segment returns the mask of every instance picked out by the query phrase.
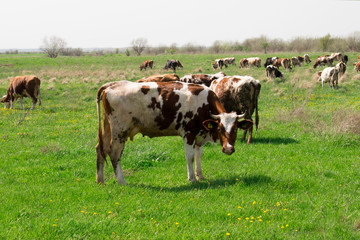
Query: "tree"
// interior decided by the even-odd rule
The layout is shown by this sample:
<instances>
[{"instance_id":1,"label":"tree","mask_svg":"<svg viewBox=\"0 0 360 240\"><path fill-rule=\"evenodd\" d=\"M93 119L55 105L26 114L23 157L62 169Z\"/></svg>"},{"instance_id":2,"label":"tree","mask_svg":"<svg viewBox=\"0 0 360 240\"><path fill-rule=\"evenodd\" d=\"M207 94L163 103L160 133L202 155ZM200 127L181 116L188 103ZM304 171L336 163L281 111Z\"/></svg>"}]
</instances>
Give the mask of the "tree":
<instances>
[{"instance_id":1,"label":"tree","mask_svg":"<svg viewBox=\"0 0 360 240\"><path fill-rule=\"evenodd\" d=\"M48 57L52 58L56 58L61 51L65 48L67 44L65 40L59 37L53 36L49 38L49 41L46 37L43 39L43 43L41 47L40 48L43 52L47 54Z\"/></svg>"},{"instance_id":2,"label":"tree","mask_svg":"<svg viewBox=\"0 0 360 240\"><path fill-rule=\"evenodd\" d=\"M262 46L264 50L265 55L267 53L267 49L269 45L268 42L264 42L263 41Z\"/></svg>"},{"instance_id":3,"label":"tree","mask_svg":"<svg viewBox=\"0 0 360 240\"><path fill-rule=\"evenodd\" d=\"M131 43L132 48L137 55L140 56L141 54L147 46L148 41L146 40L148 39L142 38L138 38L134 40Z\"/></svg>"},{"instance_id":4,"label":"tree","mask_svg":"<svg viewBox=\"0 0 360 240\"><path fill-rule=\"evenodd\" d=\"M331 40L331 35L329 34L325 35L324 37L320 38L320 45L323 51L327 51L329 46L332 39Z\"/></svg>"}]
</instances>

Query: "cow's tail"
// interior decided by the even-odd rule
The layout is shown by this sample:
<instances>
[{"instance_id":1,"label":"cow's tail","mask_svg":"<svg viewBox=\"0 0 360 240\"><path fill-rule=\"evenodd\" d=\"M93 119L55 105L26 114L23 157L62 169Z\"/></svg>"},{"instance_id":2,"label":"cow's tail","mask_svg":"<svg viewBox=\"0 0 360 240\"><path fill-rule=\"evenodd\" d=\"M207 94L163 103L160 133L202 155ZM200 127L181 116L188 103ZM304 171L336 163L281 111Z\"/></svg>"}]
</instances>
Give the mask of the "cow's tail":
<instances>
[{"instance_id":1,"label":"cow's tail","mask_svg":"<svg viewBox=\"0 0 360 240\"><path fill-rule=\"evenodd\" d=\"M256 131L258 128L259 121L258 106L258 99L260 92L261 87L260 83L256 85L255 86L255 121Z\"/></svg>"},{"instance_id":2,"label":"cow's tail","mask_svg":"<svg viewBox=\"0 0 360 240\"><path fill-rule=\"evenodd\" d=\"M101 117L101 109L100 102L102 102L102 95L103 91L108 87L105 85L104 85L98 90L97 95L97 101L96 99L97 105L98 125L98 139L99 149L102 156L106 161L106 156L103 149L103 136L102 132Z\"/></svg>"}]
</instances>

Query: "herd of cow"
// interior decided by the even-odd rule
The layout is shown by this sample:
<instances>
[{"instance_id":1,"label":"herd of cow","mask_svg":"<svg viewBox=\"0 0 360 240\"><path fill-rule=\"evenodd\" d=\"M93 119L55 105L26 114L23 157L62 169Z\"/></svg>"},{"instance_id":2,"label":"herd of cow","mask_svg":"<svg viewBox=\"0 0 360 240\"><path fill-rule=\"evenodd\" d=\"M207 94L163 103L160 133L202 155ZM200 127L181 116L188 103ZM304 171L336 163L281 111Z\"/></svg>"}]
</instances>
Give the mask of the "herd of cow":
<instances>
[{"instance_id":1,"label":"herd of cow","mask_svg":"<svg viewBox=\"0 0 360 240\"><path fill-rule=\"evenodd\" d=\"M125 81L110 82L100 87L97 93L98 143L96 147L97 163L96 182L104 183L104 163L109 154L118 184L126 184L121 169L121 156L128 138L132 141L137 132L149 137L170 136L181 136L183 139L187 164L188 179L193 182L204 179L201 166L202 149L205 143L220 141L223 153L229 155L233 154L238 129L244 129L243 139L245 139L248 131L247 144L252 143L253 121L252 116L255 111L255 125L257 129L259 123L258 106L258 99L261 88L260 81L248 76L227 76L222 71L215 74L194 74L186 75L181 78L175 74L156 75L145 77L135 82ZM40 91L40 79L35 76L21 76L12 78L6 95L1 98L1 102L5 103L5 107L13 108L14 101L19 98L23 110L22 97L31 97L34 108L38 100L41 106ZM335 53L330 56L318 57L313 68L325 64L331 65L318 74L322 83L329 81L337 85L337 75L345 73L348 57L339 53ZM284 77L279 70L280 66L291 71L292 67L312 62L306 53L304 57L282 58L268 58L264 65L268 78ZM239 68L255 66L261 67L261 58L240 59ZM235 58L216 59L212 65L214 70L230 64L235 65ZM175 72L177 67L183 67L179 60L168 60L164 69L171 69ZM153 67L153 61L149 60L140 65L140 70ZM356 70L360 71L360 55L359 61L355 66ZM333 60L339 60L338 64L333 68ZM101 123L101 104L102 106L103 126ZM195 160L195 173L193 166Z\"/></svg>"}]
</instances>

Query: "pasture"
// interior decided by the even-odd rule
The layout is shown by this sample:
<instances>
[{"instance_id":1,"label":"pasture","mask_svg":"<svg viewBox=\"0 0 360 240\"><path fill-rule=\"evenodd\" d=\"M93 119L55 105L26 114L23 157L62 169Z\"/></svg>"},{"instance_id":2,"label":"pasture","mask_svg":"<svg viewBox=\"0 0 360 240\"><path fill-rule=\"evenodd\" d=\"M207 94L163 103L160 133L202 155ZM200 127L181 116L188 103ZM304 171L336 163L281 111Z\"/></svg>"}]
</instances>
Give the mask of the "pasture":
<instances>
[{"instance_id":1,"label":"pasture","mask_svg":"<svg viewBox=\"0 0 360 240\"><path fill-rule=\"evenodd\" d=\"M263 62L273 54L234 55L237 65L222 69L228 75L249 75L261 81L262 86L259 102L260 127L253 135L253 144L248 145L240 139L243 133L239 131L234 154L228 156L222 153L220 144L207 144L204 148L202 166L206 180L193 184L187 180L186 164L182 139L178 137L147 138L137 134L133 142L127 141L122 159L122 166L128 186L117 185L110 161L105 167L105 185L95 184L97 135L96 92L103 83L125 79L134 81L144 76L160 73L172 73L163 69L166 59L179 59L185 68L176 72L180 76L191 73L217 73L211 67L212 60L230 55L169 55L130 57L119 55L47 58L40 54L0 55L0 63L5 64L13 63L14 67L0 67L0 94L5 95L11 76L34 74L42 80L41 87L42 104L29 113L21 124L17 125L23 114L18 101L14 104L15 110L0 108L0 239L360 239L360 74L355 72L352 65L357 59L357 54L348 54L349 62L346 74L339 82L339 89L330 89L327 84L322 88L314 75L324 67L314 70L312 63L296 68L290 73L280 69L285 75L285 80L267 81L264 68L238 69L238 62L242 57L260 56ZM145 72L139 70L140 63L148 59L154 60L154 68ZM30 99L24 98L24 106L27 110L31 105ZM277 57L291 57L299 54L283 53ZM325 53L309 53L311 60Z\"/></svg>"}]
</instances>

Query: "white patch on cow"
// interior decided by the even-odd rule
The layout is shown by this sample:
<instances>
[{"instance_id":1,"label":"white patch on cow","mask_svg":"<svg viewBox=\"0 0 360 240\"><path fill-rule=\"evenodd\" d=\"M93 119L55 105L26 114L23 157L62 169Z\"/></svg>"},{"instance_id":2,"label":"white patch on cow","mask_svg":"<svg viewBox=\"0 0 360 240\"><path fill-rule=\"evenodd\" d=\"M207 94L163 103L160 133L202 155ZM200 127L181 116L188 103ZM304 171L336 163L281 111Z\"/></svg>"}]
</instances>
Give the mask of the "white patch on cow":
<instances>
[{"instance_id":1,"label":"white patch on cow","mask_svg":"<svg viewBox=\"0 0 360 240\"><path fill-rule=\"evenodd\" d=\"M225 113L218 115L220 116L220 120L224 127L226 132L230 134L232 128L237 119L237 115L236 112L231 112L233 113Z\"/></svg>"}]
</instances>

